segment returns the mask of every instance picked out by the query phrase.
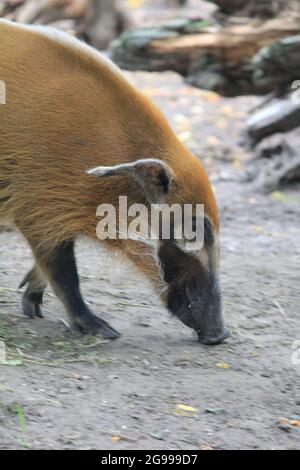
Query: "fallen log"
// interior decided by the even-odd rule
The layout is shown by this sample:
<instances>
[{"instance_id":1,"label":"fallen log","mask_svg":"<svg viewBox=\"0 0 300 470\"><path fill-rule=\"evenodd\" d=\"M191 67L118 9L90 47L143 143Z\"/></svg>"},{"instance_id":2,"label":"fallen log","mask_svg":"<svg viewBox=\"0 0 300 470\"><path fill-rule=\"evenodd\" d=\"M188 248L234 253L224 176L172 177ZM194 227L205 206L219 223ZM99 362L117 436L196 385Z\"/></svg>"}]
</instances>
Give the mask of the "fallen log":
<instances>
[{"instance_id":1,"label":"fallen log","mask_svg":"<svg viewBox=\"0 0 300 470\"><path fill-rule=\"evenodd\" d=\"M264 94L274 90L274 81L252 81L257 65L252 60L259 50L281 39L298 34L300 26L300 17L296 16L287 17L284 21L280 18L263 22L248 20L246 24L228 26L222 29L219 25L200 20L177 19L177 22L170 22L158 28L145 28L126 32L111 44L112 59L122 67L129 70L139 70L158 71L173 70L186 77L188 83L201 88L212 90L227 96L233 96L247 94Z\"/></svg>"}]
</instances>

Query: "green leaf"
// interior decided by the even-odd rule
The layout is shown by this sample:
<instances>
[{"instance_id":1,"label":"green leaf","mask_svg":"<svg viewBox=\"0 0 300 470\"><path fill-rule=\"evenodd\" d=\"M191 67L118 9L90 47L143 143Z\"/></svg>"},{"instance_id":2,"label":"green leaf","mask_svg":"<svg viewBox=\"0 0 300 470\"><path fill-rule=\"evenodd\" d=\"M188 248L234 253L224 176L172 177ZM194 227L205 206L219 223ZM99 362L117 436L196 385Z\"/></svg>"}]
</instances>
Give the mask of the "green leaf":
<instances>
[{"instance_id":1,"label":"green leaf","mask_svg":"<svg viewBox=\"0 0 300 470\"><path fill-rule=\"evenodd\" d=\"M12 359L10 360L5 360L1 362L1 365L14 367L15 366L19 366L23 365L23 359Z\"/></svg>"}]
</instances>

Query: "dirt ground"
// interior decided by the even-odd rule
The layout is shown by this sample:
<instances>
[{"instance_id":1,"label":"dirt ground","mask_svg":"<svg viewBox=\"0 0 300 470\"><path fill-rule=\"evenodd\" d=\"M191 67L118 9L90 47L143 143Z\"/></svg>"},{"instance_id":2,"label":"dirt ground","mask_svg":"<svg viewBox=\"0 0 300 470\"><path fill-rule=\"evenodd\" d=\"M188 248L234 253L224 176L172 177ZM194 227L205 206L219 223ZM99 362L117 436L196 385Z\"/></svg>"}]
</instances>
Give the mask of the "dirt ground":
<instances>
[{"instance_id":1,"label":"dirt ground","mask_svg":"<svg viewBox=\"0 0 300 470\"><path fill-rule=\"evenodd\" d=\"M107 342L95 337L73 338L60 319L65 316L59 302L49 291L44 307L46 319L33 321L22 317L20 307L21 292L17 291L18 283L32 262L29 249L17 233L0 233L0 339L6 343L8 359L16 361L0 367L0 448L71 449L300 449L300 391L299 387L300 369L292 343L300 339L299 292L300 247L299 242L300 195L298 187L264 196L242 180L249 156L236 145L246 112L256 103L256 99L249 97L227 100L186 86L180 77L171 73L161 74L131 73L132 79L162 107L177 133L205 164L212 178L220 208L222 223L222 280L227 321L233 336L224 344L213 347L200 345L189 329L174 319L161 307L142 277L125 264L110 258L98 248L80 243L77 250L84 294L95 311L123 333L116 342ZM181 404L191 407L184 411Z\"/></svg>"}]
</instances>

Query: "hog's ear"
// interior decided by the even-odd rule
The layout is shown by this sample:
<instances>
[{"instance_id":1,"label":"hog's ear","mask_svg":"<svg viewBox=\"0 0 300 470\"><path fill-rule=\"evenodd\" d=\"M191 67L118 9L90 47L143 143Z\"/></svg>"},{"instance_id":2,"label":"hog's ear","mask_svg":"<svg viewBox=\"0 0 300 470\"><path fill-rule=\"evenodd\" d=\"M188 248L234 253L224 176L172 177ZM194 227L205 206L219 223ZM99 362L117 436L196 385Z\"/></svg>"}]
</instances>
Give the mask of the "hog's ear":
<instances>
[{"instance_id":1,"label":"hog's ear","mask_svg":"<svg viewBox=\"0 0 300 470\"><path fill-rule=\"evenodd\" d=\"M128 178L135 182L140 188L150 203L157 204L161 203L169 192L173 179L173 173L170 167L163 161L156 159L143 159L133 162L109 167L101 166L93 168L87 171L88 174L103 177L123 176Z\"/></svg>"}]
</instances>

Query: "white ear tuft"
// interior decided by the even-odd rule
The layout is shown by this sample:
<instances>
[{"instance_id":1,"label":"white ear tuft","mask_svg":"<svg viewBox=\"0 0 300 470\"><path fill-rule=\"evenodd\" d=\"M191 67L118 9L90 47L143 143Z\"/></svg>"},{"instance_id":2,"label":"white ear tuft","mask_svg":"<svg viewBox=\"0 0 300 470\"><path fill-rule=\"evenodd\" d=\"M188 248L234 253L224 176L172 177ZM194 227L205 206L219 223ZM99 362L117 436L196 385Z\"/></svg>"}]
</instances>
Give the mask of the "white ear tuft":
<instances>
[{"instance_id":1,"label":"white ear tuft","mask_svg":"<svg viewBox=\"0 0 300 470\"><path fill-rule=\"evenodd\" d=\"M114 167L108 167L100 166L88 170L87 173L87 174L101 177L106 176L115 176L115 174Z\"/></svg>"}]
</instances>

